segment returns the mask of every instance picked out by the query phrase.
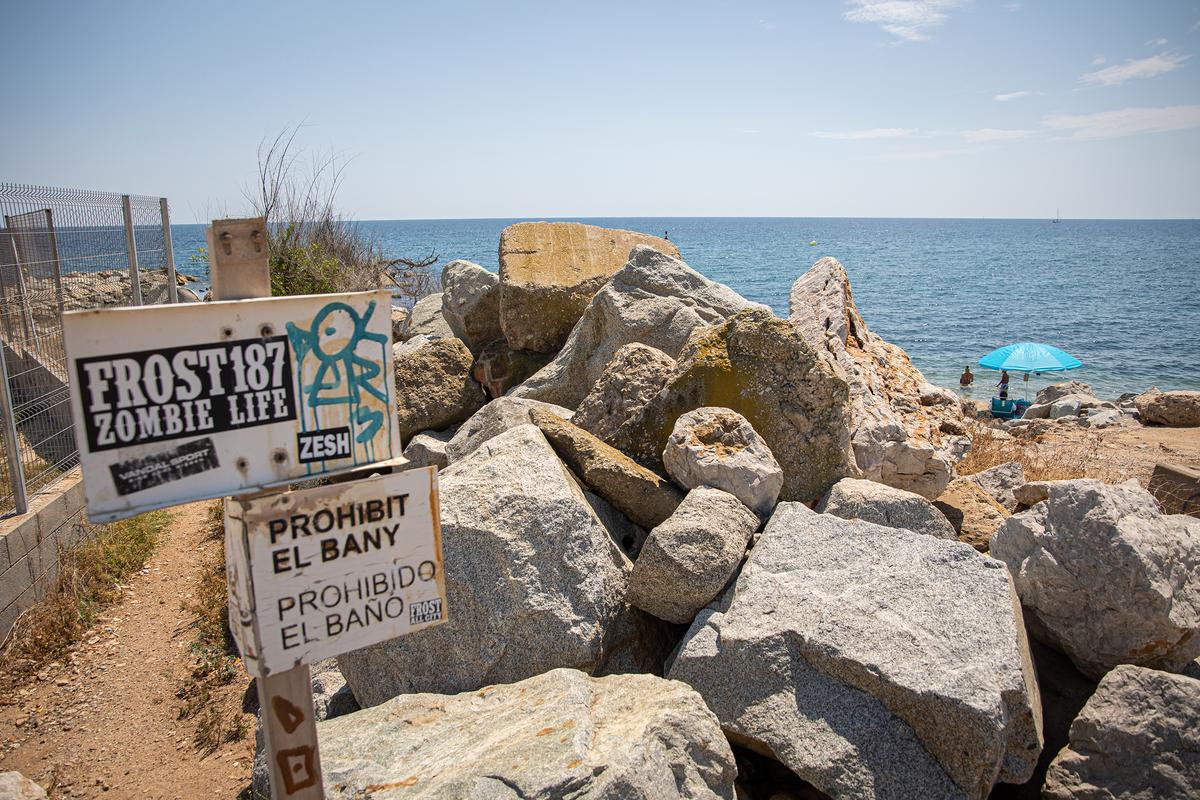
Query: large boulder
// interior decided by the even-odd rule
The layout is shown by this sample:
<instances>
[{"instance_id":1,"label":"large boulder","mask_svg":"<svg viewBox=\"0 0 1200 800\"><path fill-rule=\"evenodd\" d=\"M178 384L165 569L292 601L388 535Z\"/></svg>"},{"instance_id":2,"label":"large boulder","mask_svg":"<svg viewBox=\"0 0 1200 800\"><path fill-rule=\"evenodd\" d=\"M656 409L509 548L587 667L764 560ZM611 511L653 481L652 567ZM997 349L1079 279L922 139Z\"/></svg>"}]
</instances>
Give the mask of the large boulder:
<instances>
[{"instance_id":1,"label":"large boulder","mask_svg":"<svg viewBox=\"0 0 1200 800\"><path fill-rule=\"evenodd\" d=\"M665 385L676 364L674 359L654 347L635 342L618 349L577 409L573 422L603 440L609 441L621 426L637 414Z\"/></svg>"},{"instance_id":2,"label":"large boulder","mask_svg":"<svg viewBox=\"0 0 1200 800\"><path fill-rule=\"evenodd\" d=\"M1107 673L1070 728L1070 744L1053 759L1041 795L1048 800L1083 800L1087 798L1123 798L1151 800L1192 800L1200 796L1200 680L1134 666L1119 666Z\"/></svg>"},{"instance_id":3,"label":"large boulder","mask_svg":"<svg viewBox=\"0 0 1200 800\"><path fill-rule=\"evenodd\" d=\"M464 343L457 338L449 337L426 342L420 346L397 353L394 358L395 379L397 390L397 420L402 440L406 443L411 436L424 430L440 430L462 422L476 413L486 402L482 388L471 376L472 355Z\"/></svg>"},{"instance_id":4,"label":"large boulder","mask_svg":"<svg viewBox=\"0 0 1200 800\"><path fill-rule=\"evenodd\" d=\"M1070 380L1049 385L1039 390L1035 396L1035 404L1048 406L1061 399L1070 395L1077 395L1094 396L1094 392L1088 383L1076 380Z\"/></svg>"},{"instance_id":5,"label":"large boulder","mask_svg":"<svg viewBox=\"0 0 1200 800\"><path fill-rule=\"evenodd\" d=\"M784 483L783 471L767 444L743 416L727 408L704 407L683 414L676 421L663 453L663 463L668 473L676 483L688 489L709 486L727 491L761 517L769 517Z\"/></svg>"},{"instance_id":6,"label":"large boulder","mask_svg":"<svg viewBox=\"0 0 1200 800\"><path fill-rule=\"evenodd\" d=\"M1013 512L1017 510L1019 504L1015 496L1015 490L1027 483L1022 465L1016 461L1001 464L966 477L975 483L1009 512Z\"/></svg>"},{"instance_id":7,"label":"large boulder","mask_svg":"<svg viewBox=\"0 0 1200 800\"><path fill-rule=\"evenodd\" d=\"M356 697L363 706L376 705L397 694L427 691L449 693L475 690L488 684L516 681L561 666L593 671L602 659L605 630L623 609L626 583L631 566L569 472L536 426L524 425L499 434L439 474L442 539L448 618L444 624L340 656L339 664Z\"/></svg>"},{"instance_id":8,"label":"large boulder","mask_svg":"<svg viewBox=\"0 0 1200 800\"><path fill-rule=\"evenodd\" d=\"M954 479L934 502L934 507L944 515L953 527L960 541L967 543L982 552L987 552L990 540L1010 514L1005 508L968 476Z\"/></svg>"},{"instance_id":9,"label":"large boulder","mask_svg":"<svg viewBox=\"0 0 1200 800\"><path fill-rule=\"evenodd\" d=\"M481 691L454 695L420 694L399 696L381 705L318 725L325 793L331 799L448 798L551 800L615 800L619 798L733 800L736 765L716 719L696 693L684 684L649 675L627 675L593 678L575 670L557 669L510 685L489 686Z\"/></svg>"},{"instance_id":10,"label":"large boulder","mask_svg":"<svg viewBox=\"0 0 1200 800\"><path fill-rule=\"evenodd\" d=\"M463 340L474 354L478 354L484 346L502 336L499 321L499 280L497 275L472 262L464 260L456 260L447 264L442 270L442 314L455 336Z\"/></svg>"},{"instance_id":11,"label":"large boulder","mask_svg":"<svg viewBox=\"0 0 1200 800\"><path fill-rule=\"evenodd\" d=\"M1008 519L991 539L990 552L1009 566L1023 604L1031 615L1031 633L1067 654L1082 672L1097 679L1119 664L1127 663L1178 672L1200 654L1200 521L1181 515L1162 515L1153 497L1133 482L1114 486L1086 479L1050 483L1048 499Z\"/></svg>"},{"instance_id":12,"label":"large boulder","mask_svg":"<svg viewBox=\"0 0 1200 800\"><path fill-rule=\"evenodd\" d=\"M17 771L0 772L0 800L47 800L47 794L43 788Z\"/></svg>"},{"instance_id":13,"label":"large boulder","mask_svg":"<svg viewBox=\"0 0 1200 800\"><path fill-rule=\"evenodd\" d=\"M1175 427L1187 427L1200 426L1200 391L1174 391L1162 392L1153 388L1135 398L1136 409L1143 423Z\"/></svg>"},{"instance_id":14,"label":"large boulder","mask_svg":"<svg viewBox=\"0 0 1200 800\"><path fill-rule=\"evenodd\" d=\"M888 527L905 529L945 539L957 540L957 533L945 515L920 495L873 481L862 479L844 478L836 483L822 499L816 509L820 513L830 514L845 519L859 519Z\"/></svg>"},{"instance_id":15,"label":"large boulder","mask_svg":"<svg viewBox=\"0 0 1200 800\"><path fill-rule=\"evenodd\" d=\"M635 462L626 455L558 415L535 407L529 411L530 421L539 427L556 452L589 489L606 500L639 526L649 529L660 524L674 513L682 498L673 486L661 477Z\"/></svg>"},{"instance_id":16,"label":"large boulder","mask_svg":"<svg viewBox=\"0 0 1200 800\"><path fill-rule=\"evenodd\" d=\"M500 324L512 348L551 353L560 350L595 293L626 263L634 246L644 246L676 259L681 256L675 245L664 239L644 234L571 222L525 222L512 225L502 231L499 244Z\"/></svg>"},{"instance_id":17,"label":"large boulder","mask_svg":"<svg viewBox=\"0 0 1200 800\"><path fill-rule=\"evenodd\" d=\"M750 423L783 469L784 483L779 496L782 500L816 501L837 479L857 474L850 445L850 407L847 383L827 352L815 349L788 324L765 309L748 309L733 316L729 321L696 331L682 352L665 388L615 434L612 443L656 471L678 417L700 407L723 407L738 412Z\"/></svg>"},{"instance_id":18,"label":"large boulder","mask_svg":"<svg viewBox=\"0 0 1200 800\"><path fill-rule=\"evenodd\" d=\"M690 624L698 612L717 596L734 573L759 522L755 514L733 495L716 488L700 487L692 490L669 518L650 532L636 561L629 581L627 599L634 605L664 620L675 623Z\"/></svg>"},{"instance_id":19,"label":"large boulder","mask_svg":"<svg viewBox=\"0 0 1200 800\"><path fill-rule=\"evenodd\" d=\"M847 273L838 260L827 257L821 259L792 285L789 301L789 320L812 347L830 353L843 370L850 387L852 406L852 439L857 466L867 478L935 499L949 483L962 446L959 436L944 431L961 432L963 417L960 404L942 402L926 404L920 400L927 382L902 348L885 341L869 330L855 306Z\"/></svg>"},{"instance_id":20,"label":"large boulder","mask_svg":"<svg viewBox=\"0 0 1200 800\"><path fill-rule=\"evenodd\" d=\"M781 503L755 544L733 587L695 619L667 675L696 687L732 740L776 758L818 789L834 797L911 798L985 798L996 781L1022 782L1032 774L1041 746L1038 694L1019 607L1004 565L959 543L902 530L815 513L798 503Z\"/></svg>"},{"instance_id":21,"label":"large boulder","mask_svg":"<svg viewBox=\"0 0 1200 800\"><path fill-rule=\"evenodd\" d=\"M419 335L424 335L432 339L449 338L455 336L443 313L443 296L440 292L427 296L416 302L407 317L401 339L407 340Z\"/></svg>"},{"instance_id":22,"label":"large boulder","mask_svg":"<svg viewBox=\"0 0 1200 800\"><path fill-rule=\"evenodd\" d=\"M446 446L446 458L449 463L462 459L485 442L505 431L531 422L530 411L539 408L569 420L573 413L568 409L537 401L507 397L499 397L489 402L460 426Z\"/></svg>"},{"instance_id":23,"label":"large boulder","mask_svg":"<svg viewBox=\"0 0 1200 800\"><path fill-rule=\"evenodd\" d=\"M514 390L513 394L576 408L604 372L618 350L625 345L638 342L652 346L673 358L677 357L694 329L723 321L742 309L764 306L751 303L726 286L709 280L677 259L646 246L637 246L629 255L629 260L593 297L558 355L544 368Z\"/></svg>"}]
</instances>

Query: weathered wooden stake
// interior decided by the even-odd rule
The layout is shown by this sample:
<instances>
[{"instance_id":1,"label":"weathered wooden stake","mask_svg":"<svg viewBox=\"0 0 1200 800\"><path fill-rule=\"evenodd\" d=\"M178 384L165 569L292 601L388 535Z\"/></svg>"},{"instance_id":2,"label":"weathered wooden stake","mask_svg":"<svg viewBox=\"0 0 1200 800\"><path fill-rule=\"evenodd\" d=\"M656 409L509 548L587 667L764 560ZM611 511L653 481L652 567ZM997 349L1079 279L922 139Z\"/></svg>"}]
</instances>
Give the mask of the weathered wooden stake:
<instances>
[{"instance_id":1,"label":"weathered wooden stake","mask_svg":"<svg viewBox=\"0 0 1200 800\"><path fill-rule=\"evenodd\" d=\"M272 800L324 800L309 667L301 665L289 670L256 679L264 730ZM269 297L271 293L265 218L214 220L207 233L213 300L228 300Z\"/></svg>"}]
</instances>

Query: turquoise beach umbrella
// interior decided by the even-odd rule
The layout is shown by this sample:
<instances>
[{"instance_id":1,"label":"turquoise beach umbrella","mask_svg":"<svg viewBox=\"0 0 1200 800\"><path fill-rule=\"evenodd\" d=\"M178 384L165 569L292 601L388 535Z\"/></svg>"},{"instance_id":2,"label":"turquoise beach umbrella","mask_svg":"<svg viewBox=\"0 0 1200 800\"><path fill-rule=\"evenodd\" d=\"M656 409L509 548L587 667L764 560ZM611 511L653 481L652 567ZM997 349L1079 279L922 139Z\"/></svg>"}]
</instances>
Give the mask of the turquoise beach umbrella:
<instances>
[{"instance_id":1,"label":"turquoise beach umbrella","mask_svg":"<svg viewBox=\"0 0 1200 800\"><path fill-rule=\"evenodd\" d=\"M1058 372L1072 370L1083 366L1082 362L1058 348L1041 343L1023 342L999 347L978 360L978 365L988 369L1027 373Z\"/></svg>"}]
</instances>

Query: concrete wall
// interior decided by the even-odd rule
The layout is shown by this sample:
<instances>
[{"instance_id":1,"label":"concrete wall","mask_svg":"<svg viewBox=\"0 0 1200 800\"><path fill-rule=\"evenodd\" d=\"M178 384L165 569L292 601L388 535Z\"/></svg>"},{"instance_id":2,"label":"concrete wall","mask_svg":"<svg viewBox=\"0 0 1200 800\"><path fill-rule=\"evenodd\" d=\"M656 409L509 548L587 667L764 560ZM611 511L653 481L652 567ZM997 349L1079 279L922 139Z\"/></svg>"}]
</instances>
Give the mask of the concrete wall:
<instances>
[{"instance_id":1,"label":"concrete wall","mask_svg":"<svg viewBox=\"0 0 1200 800\"><path fill-rule=\"evenodd\" d=\"M86 534L83 487L78 468L59 479L50 491L31 499L29 513L0 520L0 641L4 641L18 616L44 595L57 576L59 550L72 548Z\"/></svg>"}]
</instances>

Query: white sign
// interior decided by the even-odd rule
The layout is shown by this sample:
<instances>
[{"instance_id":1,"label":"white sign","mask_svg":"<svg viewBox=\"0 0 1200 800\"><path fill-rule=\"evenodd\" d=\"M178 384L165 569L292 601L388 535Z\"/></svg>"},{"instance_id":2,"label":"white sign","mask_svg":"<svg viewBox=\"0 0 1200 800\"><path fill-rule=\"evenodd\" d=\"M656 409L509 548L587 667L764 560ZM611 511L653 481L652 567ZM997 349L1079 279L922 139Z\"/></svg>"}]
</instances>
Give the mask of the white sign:
<instances>
[{"instance_id":1,"label":"white sign","mask_svg":"<svg viewBox=\"0 0 1200 800\"><path fill-rule=\"evenodd\" d=\"M436 468L427 467L316 488L226 501L226 551L230 625L250 674L269 675L442 623L447 617L437 501Z\"/></svg>"},{"instance_id":2,"label":"white sign","mask_svg":"<svg viewBox=\"0 0 1200 800\"><path fill-rule=\"evenodd\" d=\"M401 450L395 418L389 294L369 292L68 312L63 317L73 409L89 518L102 522L185 502L246 492L348 470L397 457Z\"/></svg>"}]
</instances>

